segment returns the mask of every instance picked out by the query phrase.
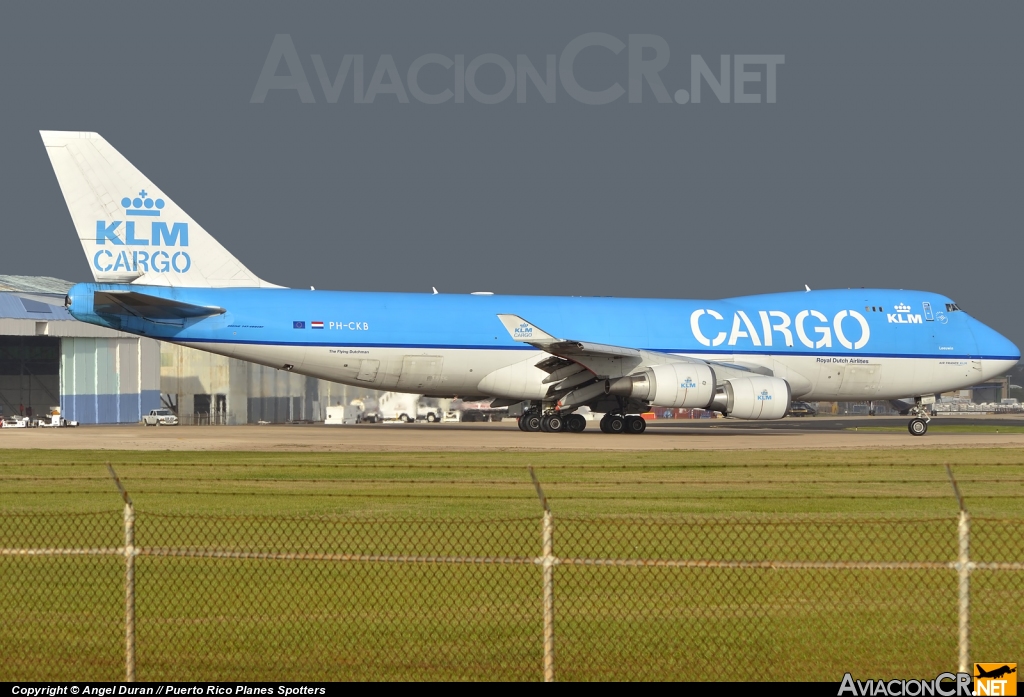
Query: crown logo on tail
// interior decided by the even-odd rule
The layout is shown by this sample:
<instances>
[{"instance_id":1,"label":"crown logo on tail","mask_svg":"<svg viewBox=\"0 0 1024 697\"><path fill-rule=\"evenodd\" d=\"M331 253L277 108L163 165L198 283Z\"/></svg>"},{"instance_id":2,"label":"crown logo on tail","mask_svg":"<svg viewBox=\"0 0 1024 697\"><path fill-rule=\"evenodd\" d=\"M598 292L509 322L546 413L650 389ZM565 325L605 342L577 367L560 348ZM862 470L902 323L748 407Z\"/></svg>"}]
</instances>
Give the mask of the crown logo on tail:
<instances>
[{"instance_id":1,"label":"crown logo on tail","mask_svg":"<svg viewBox=\"0 0 1024 697\"><path fill-rule=\"evenodd\" d=\"M139 216L156 217L160 216L160 211L165 207L165 202L162 198L150 199L145 190L141 190L135 198L123 197L120 204L126 209L126 216Z\"/></svg>"}]
</instances>

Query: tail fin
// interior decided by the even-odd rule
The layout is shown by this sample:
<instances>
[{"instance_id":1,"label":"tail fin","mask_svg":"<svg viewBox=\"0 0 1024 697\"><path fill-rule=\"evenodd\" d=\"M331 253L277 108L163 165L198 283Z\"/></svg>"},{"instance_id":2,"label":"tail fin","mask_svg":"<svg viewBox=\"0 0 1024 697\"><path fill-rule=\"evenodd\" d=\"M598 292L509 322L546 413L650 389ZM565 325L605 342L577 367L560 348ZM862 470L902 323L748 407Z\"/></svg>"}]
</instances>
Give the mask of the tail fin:
<instances>
[{"instance_id":1,"label":"tail fin","mask_svg":"<svg viewBox=\"0 0 1024 697\"><path fill-rule=\"evenodd\" d=\"M97 133L42 131L41 135L84 250L96 281L145 285L199 287L275 287L253 274L167 196Z\"/></svg>"}]
</instances>

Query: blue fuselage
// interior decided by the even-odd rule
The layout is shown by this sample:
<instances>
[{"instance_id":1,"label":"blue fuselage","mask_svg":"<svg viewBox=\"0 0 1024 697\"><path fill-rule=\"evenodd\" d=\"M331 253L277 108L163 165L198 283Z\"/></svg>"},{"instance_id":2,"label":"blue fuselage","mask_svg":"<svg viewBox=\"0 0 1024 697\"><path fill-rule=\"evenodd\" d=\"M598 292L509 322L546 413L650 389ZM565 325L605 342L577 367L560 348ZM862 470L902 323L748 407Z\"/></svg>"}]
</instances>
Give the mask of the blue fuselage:
<instances>
[{"instance_id":1,"label":"blue fuselage","mask_svg":"<svg viewBox=\"0 0 1024 697\"><path fill-rule=\"evenodd\" d=\"M492 366L522 360L533 347L514 341L496 316L501 313L516 314L555 337L720 360L767 357L794 367L822 363L873 363L883 359L913 360L938 365L976 362L982 365L977 374L965 372L961 383L972 384L1008 369L1021 357L1018 349L1006 338L958 309L951 299L929 292L873 289L830 290L762 295L719 300L696 300L344 292L283 289L233 289L181 288L80 283L70 290L71 313L82 321L221 353L355 384L346 371L331 372L329 356L306 362L318 350L341 356L438 353L465 355L466 361L447 359L452 372L448 384L464 392ZM195 305L223 307L224 313L202 318L157 322L125 315L95 314L93 292L128 290ZM476 363L468 356L476 351L503 358ZM933 390L954 389L940 379ZM913 391L933 389L914 382ZM877 391L878 396L906 387ZM388 388L386 381L373 387Z\"/></svg>"}]
</instances>

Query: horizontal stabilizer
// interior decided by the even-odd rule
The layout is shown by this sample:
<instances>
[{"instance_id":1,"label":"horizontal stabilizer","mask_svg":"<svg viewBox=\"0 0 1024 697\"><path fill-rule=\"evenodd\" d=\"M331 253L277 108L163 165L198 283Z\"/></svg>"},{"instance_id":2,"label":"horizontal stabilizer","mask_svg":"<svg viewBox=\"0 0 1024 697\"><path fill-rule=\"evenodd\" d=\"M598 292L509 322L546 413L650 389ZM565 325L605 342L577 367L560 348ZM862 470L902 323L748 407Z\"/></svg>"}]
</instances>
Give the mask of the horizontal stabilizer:
<instances>
[{"instance_id":1,"label":"horizontal stabilizer","mask_svg":"<svg viewBox=\"0 0 1024 697\"><path fill-rule=\"evenodd\" d=\"M218 315L226 312L223 308L211 306L201 306L130 291L97 291L94 295L94 310L97 314L116 315L130 315L154 321L180 320Z\"/></svg>"}]
</instances>

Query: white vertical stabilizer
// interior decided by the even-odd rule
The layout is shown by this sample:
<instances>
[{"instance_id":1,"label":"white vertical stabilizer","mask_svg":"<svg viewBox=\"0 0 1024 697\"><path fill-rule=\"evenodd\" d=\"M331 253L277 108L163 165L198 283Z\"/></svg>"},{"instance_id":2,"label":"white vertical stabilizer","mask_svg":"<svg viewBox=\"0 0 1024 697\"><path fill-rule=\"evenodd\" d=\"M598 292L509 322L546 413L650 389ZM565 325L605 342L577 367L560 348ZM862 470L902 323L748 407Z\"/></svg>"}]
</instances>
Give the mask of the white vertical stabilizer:
<instances>
[{"instance_id":1,"label":"white vertical stabilizer","mask_svg":"<svg viewBox=\"0 0 1024 697\"><path fill-rule=\"evenodd\" d=\"M88 132L41 131L42 138L93 274L95 281L183 287L276 287L258 278L97 133Z\"/></svg>"}]
</instances>

